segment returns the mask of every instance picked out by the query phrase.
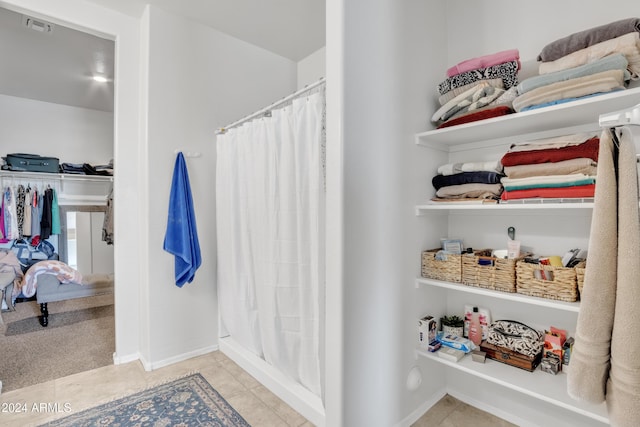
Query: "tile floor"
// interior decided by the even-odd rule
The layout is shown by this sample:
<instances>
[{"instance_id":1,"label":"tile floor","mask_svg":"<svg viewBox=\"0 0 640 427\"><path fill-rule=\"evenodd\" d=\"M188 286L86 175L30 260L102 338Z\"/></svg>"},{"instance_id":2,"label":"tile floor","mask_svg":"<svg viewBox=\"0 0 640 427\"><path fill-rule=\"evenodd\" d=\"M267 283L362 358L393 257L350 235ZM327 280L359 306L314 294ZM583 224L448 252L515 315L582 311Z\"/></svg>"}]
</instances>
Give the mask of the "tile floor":
<instances>
[{"instance_id":1,"label":"tile floor","mask_svg":"<svg viewBox=\"0 0 640 427\"><path fill-rule=\"evenodd\" d=\"M254 427L312 427L311 423L273 394L222 353L218 351L149 372L145 372L138 361L116 366L112 365L33 386L0 394L0 425L4 427L20 427L35 426L61 417L65 414L45 409L38 411L33 409L42 403L51 408L68 404L73 412L83 410L194 372L200 372L219 393ZM412 427L454 427L467 425L500 427L513 425L461 402L449 396L445 396L418 421ZM15 407L23 408L26 403L27 412L16 412Z\"/></svg>"}]
</instances>

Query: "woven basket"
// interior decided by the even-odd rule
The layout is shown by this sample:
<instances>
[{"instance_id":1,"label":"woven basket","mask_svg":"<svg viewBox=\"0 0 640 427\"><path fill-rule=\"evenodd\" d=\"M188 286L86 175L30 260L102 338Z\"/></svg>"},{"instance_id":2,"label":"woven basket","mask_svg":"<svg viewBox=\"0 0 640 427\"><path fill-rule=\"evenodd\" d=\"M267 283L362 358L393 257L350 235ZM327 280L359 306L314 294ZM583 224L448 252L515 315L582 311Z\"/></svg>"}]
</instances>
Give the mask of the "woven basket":
<instances>
[{"instance_id":1,"label":"woven basket","mask_svg":"<svg viewBox=\"0 0 640 427\"><path fill-rule=\"evenodd\" d=\"M557 267L546 265L533 264L522 261L518 261L516 265L517 284L516 289L518 293L526 295L570 302L574 302L578 300L578 291L575 268ZM542 271L545 276L549 277L553 276L552 280L544 280L536 278L536 270Z\"/></svg>"},{"instance_id":2,"label":"woven basket","mask_svg":"<svg viewBox=\"0 0 640 427\"><path fill-rule=\"evenodd\" d=\"M584 284L584 280L586 268L586 262L582 261L584 262L581 262L575 267L577 284L578 288L579 295L582 295L582 292Z\"/></svg>"},{"instance_id":3,"label":"woven basket","mask_svg":"<svg viewBox=\"0 0 640 427\"><path fill-rule=\"evenodd\" d=\"M447 254L447 260L438 260L434 257L441 249L422 251L422 263L421 273L422 277L427 278L451 282L460 283L462 271L461 255L451 254Z\"/></svg>"},{"instance_id":4,"label":"woven basket","mask_svg":"<svg viewBox=\"0 0 640 427\"><path fill-rule=\"evenodd\" d=\"M462 282L466 285L484 288L487 289L513 293L516 292L516 262L522 258L514 259L508 259L492 257L490 249L476 251L472 254L464 254L462 257ZM488 265L480 265L481 260L491 263Z\"/></svg>"}]
</instances>

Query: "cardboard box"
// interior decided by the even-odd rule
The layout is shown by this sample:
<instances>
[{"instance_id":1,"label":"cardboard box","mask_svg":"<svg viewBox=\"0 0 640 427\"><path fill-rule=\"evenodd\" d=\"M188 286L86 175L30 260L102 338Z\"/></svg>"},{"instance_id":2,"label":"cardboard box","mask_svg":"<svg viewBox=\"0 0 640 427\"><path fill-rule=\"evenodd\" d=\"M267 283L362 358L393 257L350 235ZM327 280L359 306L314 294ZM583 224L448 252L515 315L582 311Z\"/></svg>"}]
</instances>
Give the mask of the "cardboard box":
<instances>
[{"instance_id":1,"label":"cardboard box","mask_svg":"<svg viewBox=\"0 0 640 427\"><path fill-rule=\"evenodd\" d=\"M434 351L438 349L434 347L437 342L436 338L437 330L437 322L433 316L425 316L419 320L418 325L418 341L420 346L429 349L429 351ZM433 350L430 348L434 348Z\"/></svg>"}]
</instances>

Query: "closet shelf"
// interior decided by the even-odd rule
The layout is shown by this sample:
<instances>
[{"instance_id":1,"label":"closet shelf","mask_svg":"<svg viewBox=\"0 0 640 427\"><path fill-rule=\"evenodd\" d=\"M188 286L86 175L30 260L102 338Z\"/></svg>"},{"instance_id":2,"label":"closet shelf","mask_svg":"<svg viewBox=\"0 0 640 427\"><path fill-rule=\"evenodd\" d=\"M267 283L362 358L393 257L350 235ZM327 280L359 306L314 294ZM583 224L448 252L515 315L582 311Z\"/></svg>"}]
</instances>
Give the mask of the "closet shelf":
<instances>
[{"instance_id":1,"label":"closet shelf","mask_svg":"<svg viewBox=\"0 0 640 427\"><path fill-rule=\"evenodd\" d=\"M640 87L634 88L562 104L507 115L440 129L418 133L415 137L416 144L425 146L447 152L460 150L462 146L480 142L497 141L496 135L517 135L524 136L528 139L544 138L546 133L552 132L557 133L557 129L581 128L588 127L593 130L599 129L597 122L599 115L603 112L622 110L637 105L640 94Z\"/></svg>"},{"instance_id":2,"label":"closet shelf","mask_svg":"<svg viewBox=\"0 0 640 427\"><path fill-rule=\"evenodd\" d=\"M113 182L113 176L93 175L70 174L58 173L30 172L0 170L0 178L12 178L20 180L28 179L45 181L43 180L77 181L81 181L85 182L89 181L104 182Z\"/></svg>"},{"instance_id":3,"label":"closet shelf","mask_svg":"<svg viewBox=\"0 0 640 427\"><path fill-rule=\"evenodd\" d=\"M423 286L437 287L455 291L486 296L520 303L550 308L570 312L578 313L580 308L580 302L568 302L529 296L517 293L502 292L456 283L423 278L416 278L415 284L416 288Z\"/></svg>"},{"instance_id":4,"label":"closet shelf","mask_svg":"<svg viewBox=\"0 0 640 427\"><path fill-rule=\"evenodd\" d=\"M437 354L429 352L425 349L417 348L416 355L464 372L510 389L588 417L607 424L609 423L605 404L594 405L582 403L572 399L567 393L567 376L565 371L554 375L549 374L538 369L533 372L529 372L488 359L483 363L474 362L470 356L464 356L459 362L454 362L440 358ZM562 369L570 369L564 365Z\"/></svg>"},{"instance_id":5,"label":"closet shelf","mask_svg":"<svg viewBox=\"0 0 640 427\"><path fill-rule=\"evenodd\" d=\"M554 201L535 199L528 199L519 203L502 203L480 204L450 203L442 203L438 202L422 204L415 206L416 215L423 215L430 211L473 210L477 211L490 210L517 210L527 211L530 210L550 210L559 209L563 210L574 209L593 209L593 198L577 201L570 199Z\"/></svg>"}]
</instances>

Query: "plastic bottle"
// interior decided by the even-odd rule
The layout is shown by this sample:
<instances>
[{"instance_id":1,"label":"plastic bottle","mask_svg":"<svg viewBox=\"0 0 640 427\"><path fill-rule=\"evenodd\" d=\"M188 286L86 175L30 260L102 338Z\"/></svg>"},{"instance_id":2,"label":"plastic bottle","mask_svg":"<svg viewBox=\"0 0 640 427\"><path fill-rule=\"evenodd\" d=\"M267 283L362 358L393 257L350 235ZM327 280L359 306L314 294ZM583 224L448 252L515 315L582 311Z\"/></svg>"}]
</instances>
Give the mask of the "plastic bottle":
<instances>
[{"instance_id":1,"label":"plastic bottle","mask_svg":"<svg viewBox=\"0 0 640 427\"><path fill-rule=\"evenodd\" d=\"M479 346L482 340L482 328L480 323L479 312L478 307L473 307L473 310L469 327L469 338L475 345Z\"/></svg>"}]
</instances>

